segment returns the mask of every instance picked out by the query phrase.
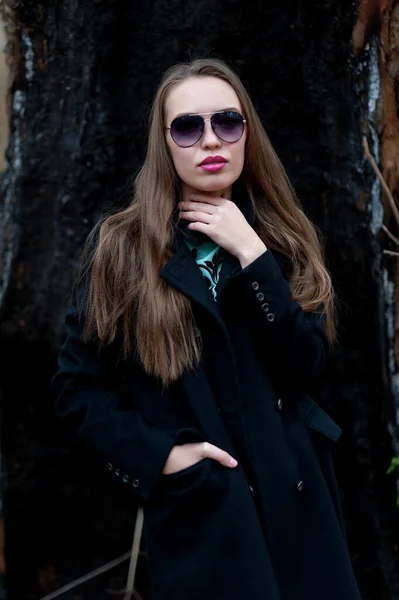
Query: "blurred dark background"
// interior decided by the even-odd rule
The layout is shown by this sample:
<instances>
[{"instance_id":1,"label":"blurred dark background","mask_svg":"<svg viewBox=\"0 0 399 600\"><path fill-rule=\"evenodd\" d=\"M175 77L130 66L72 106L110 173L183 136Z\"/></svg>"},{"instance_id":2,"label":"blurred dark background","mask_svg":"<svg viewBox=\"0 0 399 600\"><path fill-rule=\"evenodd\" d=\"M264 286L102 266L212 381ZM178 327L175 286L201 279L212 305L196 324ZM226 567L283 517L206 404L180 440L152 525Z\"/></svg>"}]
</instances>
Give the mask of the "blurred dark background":
<instances>
[{"instance_id":1,"label":"blurred dark background","mask_svg":"<svg viewBox=\"0 0 399 600\"><path fill-rule=\"evenodd\" d=\"M50 385L62 336L63 318L81 244L103 210L124 204L129 197L131 182L144 156L149 105L163 71L176 62L203 56L223 57L238 72L250 93L264 125L306 211L325 236L327 262L339 300L339 344L331 359L319 400L344 430L334 452L350 551L364 600L399 600L399 515L396 473L386 474L393 455L397 454L398 372L398 256L383 252L399 250L382 226L398 238L398 221L361 142L363 134L396 203L398 154L397 90L399 17L396 3L381 0L357 2L304 0L262 1L160 0L141 4L122 0L18 1L0 0L6 43L4 51L7 72L6 123L2 122L2 135L9 129L0 187L0 356L3 547L0 558L3 599L36 600L129 550L137 510L132 498L76 440L72 440L56 419ZM121 598L128 567L126 562L61 597L71 600ZM137 586L143 600L150 599L144 547L140 558Z\"/></svg>"}]
</instances>

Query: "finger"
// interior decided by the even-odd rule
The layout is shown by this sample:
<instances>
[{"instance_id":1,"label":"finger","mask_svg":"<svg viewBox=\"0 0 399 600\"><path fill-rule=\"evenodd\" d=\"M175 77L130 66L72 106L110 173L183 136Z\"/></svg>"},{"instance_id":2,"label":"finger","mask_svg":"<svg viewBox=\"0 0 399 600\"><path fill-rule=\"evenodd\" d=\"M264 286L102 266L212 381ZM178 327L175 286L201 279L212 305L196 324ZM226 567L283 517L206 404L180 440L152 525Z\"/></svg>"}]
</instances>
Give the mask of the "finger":
<instances>
[{"instance_id":1,"label":"finger","mask_svg":"<svg viewBox=\"0 0 399 600\"><path fill-rule=\"evenodd\" d=\"M210 223L212 219L212 215L208 213L193 211L183 211L180 213L180 217L184 219L199 222L206 223Z\"/></svg>"},{"instance_id":2,"label":"finger","mask_svg":"<svg viewBox=\"0 0 399 600\"><path fill-rule=\"evenodd\" d=\"M211 227L209 224L205 223L198 222L188 223L188 228L193 231L197 231L198 232L203 233L209 236L211 235Z\"/></svg>"},{"instance_id":3,"label":"finger","mask_svg":"<svg viewBox=\"0 0 399 600\"><path fill-rule=\"evenodd\" d=\"M218 210L218 207L214 205L209 203L197 202L184 201L179 204L181 208L185 211L190 210L201 211L207 213L212 214Z\"/></svg>"},{"instance_id":4,"label":"finger","mask_svg":"<svg viewBox=\"0 0 399 600\"><path fill-rule=\"evenodd\" d=\"M227 467L233 467L237 466L237 462L230 454L218 447L214 445L207 442L202 443L202 457L206 457L210 458L219 462L223 465Z\"/></svg>"}]
</instances>

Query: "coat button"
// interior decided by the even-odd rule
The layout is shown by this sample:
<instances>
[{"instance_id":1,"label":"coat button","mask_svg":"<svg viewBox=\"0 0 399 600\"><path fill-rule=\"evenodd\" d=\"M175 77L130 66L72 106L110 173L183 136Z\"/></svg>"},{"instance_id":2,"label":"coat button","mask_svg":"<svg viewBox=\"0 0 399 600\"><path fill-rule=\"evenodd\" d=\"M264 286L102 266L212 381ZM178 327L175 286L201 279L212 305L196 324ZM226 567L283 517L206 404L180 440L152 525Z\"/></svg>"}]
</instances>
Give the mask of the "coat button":
<instances>
[{"instance_id":1,"label":"coat button","mask_svg":"<svg viewBox=\"0 0 399 600\"><path fill-rule=\"evenodd\" d=\"M113 466L109 461L106 466L106 468L110 471L114 470L113 469Z\"/></svg>"},{"instance_id":2,"label":"coat button","mask_svg":"<svg viewBox=\"0 0 399 600\"><path fill-rule=\"evenodd\" d=\"M267 303L263 303L265 304L262 304L261 308L266 312L268 312L269 308L269 304Z\"/></svg>"},{"instance_id":3,"label":"coat button","mask_svg":"<svg viewBox=\"0 0 399 600\"><path fill-rule=\"evenodd\" d=\"M140 484L140 483L139 479L133 479L132 484L132 485L134 488L138 488Z\"/></svg>"},{"instance_id":4,"label":"coat button","mask_svg":"<svg viewBox=\"0 0 399 600\"><path fill-rule=\"evenodd\" d=\"M304 486L304 482L302 481L303 480L299 481L296 487L297 491L300 492L303 490Z\"/></svg>"},{"instance_id":5,"label":"coat button","mask_svg":"<svg viewBox=\"0 0 399 600\"><path fill-rule=\"evenodd\" d=\"M118 476L120 475L120 471L119 469L115 469L114 472L115 475Z\"/></svg>"},{"instance_id":6,"label":"coat button","mask_svg":"<svg viewBox=\"0 0 399 600\"><path fill-rule=\"evenodd\" d=\"M129 476L125 474L122 478L123 483L128 483L129 481Z\"/></svg>"},{"instance_id":7,"label":"coat button","mask_svg":"<svg viewBox=\"0 0 399 600\"><path fill-rule=\"evenodd\" d=\"M270 322L274 321L275 315L273 313L269 313L267 316L268 321Z\"/></svg>"},{"instance_id":8,"label":"coat button","mask_svg":"<svg viewBox=\"0 0 399 600\"><path fill-rule=\"evenodd\" d=\"M264 294L261 292L260 292L256 294L256 296L259 301L263 301L264 299Z\"/></svg>"},{"instance_id":9,"label":"coat button","mask_svg":"<svg viewBox=\"0 0 399 600\"><path fill-rule=\"evenodd\" d=\"M277 402L277 408L278 410L282 410L283 406L282 400L280 397Z\"/></svg>"},{"instance_id":10,"label":"coat button","mask_svg":"<svg viewBox=\"0 0 399 600\"><path fill-rule=\"evenodd\" d=\"M255 281L255 282L252 283L252 287L254 290L258 290L259 288L259 283Z\"/></svg>"},{"instance_id":11,"label":"coat button","mask_svg":"<svg viewBox=\"0 0 399 600\"><path fill-rule=\"evenodd\" d=\"M249 490L252 496L254 496L254 491L252 486L250 484L249 486Z\"/></svg>"}]
</instances>

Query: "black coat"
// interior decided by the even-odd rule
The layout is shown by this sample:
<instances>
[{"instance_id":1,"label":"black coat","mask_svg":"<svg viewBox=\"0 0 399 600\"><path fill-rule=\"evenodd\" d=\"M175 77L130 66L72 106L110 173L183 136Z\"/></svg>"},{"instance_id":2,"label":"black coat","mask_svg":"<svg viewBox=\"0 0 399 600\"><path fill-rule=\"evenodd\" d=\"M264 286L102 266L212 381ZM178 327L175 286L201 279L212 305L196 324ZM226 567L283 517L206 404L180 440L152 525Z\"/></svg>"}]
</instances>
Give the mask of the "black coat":
<instances>
[{"instance_id":1,"label":"black coat","mask_svg":"<svg viewBox=\"0 0 399 600\"><path fill-rule=\"evenodd\" d=\"M175 253L159 274L163 279L190 298L205 349L199 369L188 371L166 392L155 378L146 375L136 360L120 360L120 349L113 343L99 354L95 343L81 343L82 321L77 310L79 298L69 307L66 318L66 339L59 354L59 369L52 382L59 415L66 418L75 432L104 459L104 466L143 502L148 563L155 600L360 600L347 548L331 454L332 446L340 437L340 429L308 393L323 373L329 350L324 318L315 313L305 313L299 304L292 301L288 283L289 266L284 256L269 249L243 270L236 258L226 252L215 302L195 260L184 242L187 228L176 233ZM231 470L208 458L180 472L165 476L161 472L173 444L205 440L223 448L239 460L238 466Z\"/></svg>"}]
</instances>

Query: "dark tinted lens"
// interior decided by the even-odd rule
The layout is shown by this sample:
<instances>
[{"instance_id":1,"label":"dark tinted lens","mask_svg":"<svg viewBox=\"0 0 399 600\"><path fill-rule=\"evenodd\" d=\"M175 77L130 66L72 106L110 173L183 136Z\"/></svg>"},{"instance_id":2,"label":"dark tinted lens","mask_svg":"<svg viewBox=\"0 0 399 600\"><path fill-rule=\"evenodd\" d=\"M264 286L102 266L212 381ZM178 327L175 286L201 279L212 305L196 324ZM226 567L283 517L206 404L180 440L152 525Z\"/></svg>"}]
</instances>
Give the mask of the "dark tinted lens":
<instances>
[{"instance_id":1,"label":"dark tinted lens","mask_svg":"<svg viewBox=\"0 0 399 600\"><path fill-rule=\"evenodd\" d=\"M195 115L183 115L173 120L171 124L170 132L173 139L180 147L188 147L194 145L201 137L204 127L204 120L201 116Z\"/></svg>"},{"instance_id":2,"label":"dark tinted lens","mask_svg":"<svg viewBox=\"0 0 399 600\"><path fill-rule=\"evenodd\" d=\"M243 117L238 112L232 111L226 111L214 114L211 120L213 129L218 137L224 141L229 142L236 142L242 137L244 130L244 126Z\"/></svg>"}]
</instances>

